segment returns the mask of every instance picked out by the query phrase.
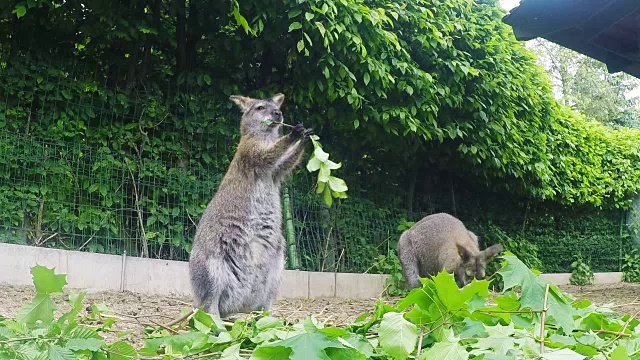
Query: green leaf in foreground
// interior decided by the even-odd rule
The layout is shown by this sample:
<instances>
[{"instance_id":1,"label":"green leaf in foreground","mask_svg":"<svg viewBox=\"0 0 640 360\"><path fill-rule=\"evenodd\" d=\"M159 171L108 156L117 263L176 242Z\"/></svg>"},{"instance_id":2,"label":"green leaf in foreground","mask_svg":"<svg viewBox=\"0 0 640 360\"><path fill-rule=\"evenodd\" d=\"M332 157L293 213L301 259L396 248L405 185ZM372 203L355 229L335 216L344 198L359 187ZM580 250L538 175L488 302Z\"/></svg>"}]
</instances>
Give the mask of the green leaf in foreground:
<instances>
[{"instance_id":1,"label":"green leaf in foreground","mask_svg":"<svg viewBox=\"0 0 640 360\"><path fill-rule=\"evenodd\" d=\"M475 308L484 304L484 298L488 297L489 292L488 290L490 282L486 280L474 280L461 289L458 287L455 281L454 275L445 271L440 271L433 279L439 297L448 310L453 311L465 308L470 305L476 305ZM471 302L473 298L475 302ZM480 304L475 304L479 301Z\"/></svg>"},{"instance_id":2,"label":"green leaf in foreground","mask_svg":"<svg viewBox=\"0 0 640 360\"><path fill-rule=\"evenodd\" d=\"M485 328L488 334L488 337L479 338L477 343L474 346L480 349L488 350L490 349L496 355L506 356L510 350L514 349L517 339L513 336L515 331L513 323L505 326L498 324L494 326L486 326Z\"/></svg>"},{"instance_id":3,"label":"green leaf in foreground","mask_svg":"<svg viewBox=\"0 0 640 360\"><path fill-rule=\"evenodd\" d=\"M31 271L33 278L33 282L36 288L38 294L42 294L61 293L65 285L67 285L66 276L65 274L58 275L54 273L54 268L50 269L46 267L42 266L36 266L31 269Z\"/></svg>"},{"instance_id":4,"label":"green leaf in foreground","mask_svg":"<svg viewBox=\"0 0 640 360\"><path fill-rule=\"evenodd\" d=\"M324 350L328 348L336 348L340 349L346 347L340 341L330 338L324 334L319 332L308 332L283 340L267 345L258 347L250 359L263 360L269 359L273 360L277 359L304 360L332 360ZM359 354L356 349L352 349L354 352Z\"/></svg>"},{"instance_id":5,"label":"green leaf in foreground","mask_svg":"<svg viewBox=\"0 0 640 360\"><path fill-rule=\"evenodd\" d=\"M203 345L207 343L208 336L200 331L195 331L162 337L149 339L145 340L145 348L152 351L156 351L163 345L170 346L174 349L180 349L177 351L181 351L186 348L191 350L196 347Z\"/></svg>"},{"instance_id":6,"label":"green leaf in foreground","mask_svg":"<svg viewBox=\"0 0 640 360\"><path fill-rule=\"evenodd\" d=\"M541 358L545 360L584 360L586 357L583 355L579 354L572 350L566 348L555 351L542 354ZM616 360L621 360L620 358ZM612 358L612 360L614 359L616 358Z\"/></svg>"},{"instance_id":7,"label":"green leaf in foreground","mask_svg":"<svg viewBox=\"0 0 640 360\"><path fill-rule=\"evenodd\" d=\"M503 268L497 272L503 277L505 291L517 286L521 286L522 292L520 301L522 309L541 310L544 304L544 300L547 282L542 279L535 274L523 263L515 255L504 255ZM565 332L569 333L575 329L575 324L573 317L575 310L561 294L560 290L555 285L550 285L548 300L548 313Z\"/></svg>"},{"instance_id":8,"label":"green leaf in foreground","mask_svg":"<svg viewBox=\"0 0 640 360\"><path fill-rule=\"evenodd\" d=\"M349 347L343 348L329 348L325 349L325 352L331 360L366 360L368 357L361 353L357 350Z\"/></svg>"},{"instance_id":9,"label":"green leaf in foreground","mask_svg":"<svg viewBox=\"0 0 640 360\"><path fill-rule=\"evenodd\" d=\"M48 351L48 359L51 360L75 360L76 358L72 351L66 348L63 348L59 346L51 346Z\"/></svg>"},{"instance_id":10,"label":"green leaf in foreground","mask_svg":"<svg viewBox=\"0 0 640 360\"><path fill-rule=\"evenodd\" d=\"M445 360L465 360L469 359L469 354L466 349L456 342L452 343L450 342L441 342L435 344L425 352L422 353L418 359L421 360L428 360L432 359Z\"/></svg>"},{"instance_id":11,"label":"green leaf in foreground","mask_svg":"<svg viewBox=\"0 0 640 360\"><path fill-rule=\"evenodd\" d=\"M269 347L261 347L256 349L253 353L250 359L253 360L263 360L290 359L290 355L293 349L282 346L271 346Z\"/></svg>"},{"instance_id":12,"label":"green leaf in foreground","mask_svg":"<svg viewBox=\"0 0 640 360\"><path fill-rule=\"evenodd\" d=\"M240 355L240 350L241 344L239 343L231 346L227 348L223 351L221 355L220 360L243 360L243 359Z\"/></svg>"},{"instance_id":13,"label":"green leaf in foreground","mask_svg":"<svg viewBox=\"0 0 640 360\"><path fill-rule=\"evenodd\" d=\"M54 313L56 306L52 299L47 294L37 294L35 298L29 303L22 306L18 311L16 315L16 321L24 323L28 325L34 325L37 321L41 321L46 325L50 324L54 318Z\"/></svg>"},{"instance_id":14,"label":"green leaf in foreground","mask_svg":"<svg viewBox=\"0 0 640 360\"><path fill-rule=\"evenodd\" d=\"M406 359L408 355L414 351L418 337L418 333L416 325L406 320L402 313L391 312L384 314L380 325L379 336L380 345L384 351L395 359Z\"/></svg>"},{"instance_id":15,"label":"green leaf in foreground","mask_svg":"<svg viewBox=\"0 0 640 360\"><path fill-rule=\"evenodd\" d=\"M137 359L137 353L133 347L129 344L123 341L119 341L112 344L108 347L109 360L130 360Z\"/></svg>"},{"instance_id":16,"label":"green leaf in foreground","mask_svg":"<svg viewBox=\"0 0 640 360\"><path fill-rule=\"evenodd\" d=\"M70 339L67 343L66 347L71 350L77 351L79 350L83 350L96 351L100 350L105 343L104 340L97 339L93 338L86 339Z\"/></svg>"},{"instance_id":17,"label":"green leaf in foreground","mask_svg":"<svg viewBox=\"0 0 640 360\"><path fill-rule=\"evenodd\" d=\"M612 353L611 351L610 358L612 360L630 360L630 358L627 353L627 349L623 346L618 346Z\"/></svg>"}]
</instances>

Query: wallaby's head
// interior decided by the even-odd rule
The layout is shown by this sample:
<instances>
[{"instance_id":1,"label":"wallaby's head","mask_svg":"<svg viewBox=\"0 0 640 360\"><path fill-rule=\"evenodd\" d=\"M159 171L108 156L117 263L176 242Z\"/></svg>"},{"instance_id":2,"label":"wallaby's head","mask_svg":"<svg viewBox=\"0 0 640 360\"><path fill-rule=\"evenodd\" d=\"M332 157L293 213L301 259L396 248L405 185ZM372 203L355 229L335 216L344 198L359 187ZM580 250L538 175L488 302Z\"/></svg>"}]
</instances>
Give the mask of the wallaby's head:
<instances>
[{"instance_id":1,"label":"wallaby's head","mask_svg":"<svg viewBox=\"0 0 640 360\"><path fill-rule=\"evenodd\" d=\"M280 108L284 99L284 95L279 93L268 99L254 99L249 97L234 95L230 97L230 100L237 104L243 112L241 123L241 135L250 135L262 137L273 138L278 136L280 127L283 122L283 116Z\"/></svg>"},{"instance_id":2,"label":"wallaby's head","mask_svg":"<svg viewBox=\"0 0 640 360\"><path fill-rule=\"evenodd\" d=\"M458 252L462 260L462 263L456 273L456 281L460 287L467 285L474 278L481 280L485 278L486 274L486 266L495 256L503 250L503 246L500 244L495 244L486 249L475 254L461 244L457 244Z\"/></svg>"}]
</instances>

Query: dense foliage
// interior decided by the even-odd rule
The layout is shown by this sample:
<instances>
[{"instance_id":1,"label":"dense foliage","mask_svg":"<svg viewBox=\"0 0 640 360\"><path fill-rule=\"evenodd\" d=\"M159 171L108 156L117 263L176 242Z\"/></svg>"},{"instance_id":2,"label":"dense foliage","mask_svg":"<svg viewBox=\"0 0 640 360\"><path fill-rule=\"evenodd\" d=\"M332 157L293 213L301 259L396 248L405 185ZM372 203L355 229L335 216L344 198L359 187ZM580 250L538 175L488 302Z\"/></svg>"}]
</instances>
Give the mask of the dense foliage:
<instances>
[{"instance_id":1,"label":"dense foliage","mask_svg":"<svg viewBox=\"0 0 640 360\"><path fill-rule=\"evenodd\" d=\"M549 84L531 53L515 40L495 1L442 0L412 0L408 2L319 0L297 2L181 0L171 2L159 0L114 1L15 1L0 10L0 225L0 240L38 245L177 259L186 259L195 224L225 170L237 142L239 113L227 99L231 93L257 96L284 91L286 122L313 127L330 153L343 162L340 172L349 185L350 200L340 202L327 213L309 193L308 177L296 175L295 220L303 269L321 270L366 271L381 253L388 255L398 237L397 222L408 213L415 218L435 210L456 213L490 241L499 241L502 231L513 240L512 251L536 258L528 241L538 247L539 256L548 271L567 271L574 253L584 247L590 251L594 269L619 270L621 253L602 250L627 246L620 236L617 214L562 209L557 204L617 207L640 189L639 132L627 129L611 130L586 119L554 101ZM449 186L468 190L450 205L433 205L427 197L444 192ZM486 205L503 210L501 214L484 211ZM504 206L514 194L519 203ZM430 189L430 181L446 184Z\"/></svg>"},{"instance_id":2,"label":"dense foliage","mask_svg":"<svg viewBox=\"0 0 640 360\"><path fill-rule=\"evenodd\" d=\"M40 265L31 269L37 294L31 302L23 305L14 319L0 317L0 357L16 359L134 359L140 357L159 359L218 358L223 359L381 359L540 359L607 359L618 360L635 358L640 348L638 333L639 322L628 314L620 316L605 306L596 307L587 300L576 301L568 294L540 279L513 255L506 254L499 272L505 290L492 296L489 291L490 281L475 281L459 290L452 275L444 272L422 281L422 286L392 305L379 301L371 312L365 313L349 326L336 327L319 322L312 317L293 325L265 314L243 317L233 323L225 323L200 310L191 313L183 325L148 327L144 347L137 349L125 341L107 342L104 335L113 331L114 317L104 305L93 303L85 314L83 301L84 293L69 295L69 310L58 318L53 317L56 306L50 294L61 293L66 283L66 277Z\"/></svg>"},{"instance_id":3,"label":"dense foliage","mask_svg":"<svg viewBox=\"0 0 640 360\"><path fill-rule=\"evenodd\" d=\"M170 3L159 0L141 0L133 2L95 2L89 5L76 1L17 2L13 9L5 10L4 33L12 35L3 41L11 66L29 60L25 55L63 56L66 64L90 64L81 78L126 89L167 93L166 83L204 89L221 99L233 92L284 91L305 116L305 121L331 132L331 139L362 139L340 144L355 151L351 161L370 167L369 156L377 163L392 158L405 170L423 164L426 157L432 157L436 163L446 164L445 153L457 157L458 169L472 164L476 174L508 180L493 183L542 199L554 199L568 203L620 204L639 189L640 168L636 130L611 131L590 123L555 103L544 72L501 20L502 12L494 1L464 1L417 0L402 3L312 0L285 4L274 1L214 3L206 0Z\"/></svg>"}]
</instances>

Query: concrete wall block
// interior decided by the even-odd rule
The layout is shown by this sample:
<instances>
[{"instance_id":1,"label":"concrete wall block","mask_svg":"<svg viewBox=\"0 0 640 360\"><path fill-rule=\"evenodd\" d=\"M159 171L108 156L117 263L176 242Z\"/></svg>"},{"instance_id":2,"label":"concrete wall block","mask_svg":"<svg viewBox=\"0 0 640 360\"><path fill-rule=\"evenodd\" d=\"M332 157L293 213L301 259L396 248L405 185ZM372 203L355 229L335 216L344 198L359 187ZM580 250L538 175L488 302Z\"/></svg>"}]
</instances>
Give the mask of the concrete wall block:
<instances>
[{"instance_id":1,"label":"concrete wall block","mask_svg":"<svg viewBox=\"0 0 640 360\"><path fill-rule=\"evenodd\" d=\"M279 293L276 299L281 299L288 298L292 299L297 298L307 299L309 292L309 273L307 272L295 270L284 270L282 277L282 281Z\"/></svg>"},{"instance_id":2,"label":"concrete wall block","mask_svg":"<svg viewBox=\"0 0 640 360\"><path fill-rule=\"evenodd\" d=\"M66 273L69 288L85 289L90 291L103 290L119 290L121 286L122 256L62 250L0 243L0 282L12 285L32 285L31 267L38 265L53 267L57 273ZM278 299L291 298L318 298L333 297L351 299L366 299L378 297L385 287L385 280L389 275L371 274L307 272L284 270L283 277ZM127 257L124 276L124 289L139 293L154 295L174 295L190 297L191 293L187 262ZM595 274L594 284L612 284L621 282L623 273L617 272ZM556 285L569 284L570 273L558 273L554 274L542 274L541 277Z\"/></svg>"},{"instance_id":3,"label":"concrete wall block","mask_svg":"<svg viewBox=\"0 0 640 360\"><path fill-rule=\"evenodd\" d=\"M606 273L594 273L594 284L611 284L620 283L622 280L622 272L608 272ZM555 285L566 285L570 284L571 273L550 273L546 274L541 274L540 277L549 281Z\"/></svg>"},{"instance_id":4,"label":"concrete wall block","mask_svg":"<svg viewBox=\"0 0 640 360\"><path fill-rule=\"evenodd\" d=\"M191 296L191 287L189 275L188 262L151 259L146 259L134 257L127 257L125 269L125 290L147 294L164 295Z\"/></svg>"},{"instance_id":5,"label":"concrete wall block","mask_svg":"<svg viewBox=\"0 0 640 360\"><path fill-rule=\"evenodd\" d=\"M0 283L6 283L14 285L32 285L33 281L32 276L30 271L32 266L41 265L50 268L55 268L56 273L68 273L67 260L68 252L63 250L35 247L23 245L9 244L0 243Z\"/></svg>"},{"instance_id":6,"label":"concrete wall block","mask_svg":"<svg viewBox=\"0 0 640 360\"><path fill-rule=\"evenodd\" d=\"M321 298L336 297L336 273L322 272L309 272L309 292L308 296L310 299L317 298Z\"/></svg>"},{"instance_id":7,"label":"concrete wall block","mask_svg":"<svg viewBox=\"0 0 640 360\"><path fill-rule=\"evenodd\" d=\"M611 272L607 273L595 273L594 276L594 284L613 284L622 282L623 273L621 272Z\"/></svg>"},{"instance_id":8,"label":"concrete wall block","mask_svg":"<svg viewBox=\"0 0 640 360\"><path fill-rule=\"evenodd\" d=\"M76 288L94 290L119 290L121 283L122 256L93 253L70 251L68 255L68 268L67 279L69 287Z\"/></svg>"},{"instance_id":9,"label":"concrete wall block","mask_svg":"<svg viewBox=\"0 0 640 360\"><path fill-rule=\"evenodd\" d=\"M361 299L376 298L383 292L384 288L385 277L379 274L366 274L344 273L336 273L336 297L350 299Z\"/></svg>"},{"instance_id":10,"label":"concrete wall block","mask_svg":"<svg viewBox=\"0 0 640 360\"><path fill-rule=\"evenodd\" d=\"M540 277L550 282L555 285L565 285L569 284L569 279L571 275L570 273L553 273L549 274L541 274Z\"/></svg>"}]
</instances>

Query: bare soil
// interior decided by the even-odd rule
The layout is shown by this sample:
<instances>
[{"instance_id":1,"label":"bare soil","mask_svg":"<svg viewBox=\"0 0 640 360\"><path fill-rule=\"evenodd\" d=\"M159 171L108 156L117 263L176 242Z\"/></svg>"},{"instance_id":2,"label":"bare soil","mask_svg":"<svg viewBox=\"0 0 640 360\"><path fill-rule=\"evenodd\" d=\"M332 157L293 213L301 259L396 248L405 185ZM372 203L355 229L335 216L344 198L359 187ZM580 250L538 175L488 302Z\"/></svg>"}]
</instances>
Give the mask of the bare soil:
<instances>
[{"instance_id":1,"label":"bare soil","mask_svg":"<svg viewBox=\"0 0 640 360\"><path fill-rule=\"evenodd\" d=\"M619 283L617 284L579 286L567 285L561 286L562 290L572 294L578 299L590 299L595 305L612 304L615 311L622 313L626 313L637 316L640 309L640 284L632 283Z\"/></svg>"},{"instance_id":2,"label":"bare soil","mask_svg":"<svg viewBox=\"0 0 640 360\"><path fill-rule=\"evenodd\" d=\"M108 291L87 294L85 304L88 309L91 304L103 304L113 311L113 315L119 318L113 329L127 333L120 338L141 347L143 343L145 325L163 324L178 317L182 309L189 306L190 299L185 297L153 297L127 292ZM335 325L351 323L361 314L372 310L376 300L345 300L329 298L325 299L301 300L281 300L275 304L271 315L293 322L304 318L309 315L315 315L318 320ZM594 285L581 287L568 285L560 287L580 299L590 299L597 305L614 304L616 311L632 314L640 313L640 284L621 283L610 285ZM35 294L33 287L0 285L0 316L13 317L21 306L31 300ZM67 310L67 294L54 295L54 300L58 305L58 315ZM116 334L106 333L107 340L116 340ZM391 303L395 299L386 299Z\"/></svg>"},{"instance_id":3,"label":"bare soil","mask_svg":"<svg viewBox=\"0 0 640 360\"><path fill-rule=\"evenodd\" d=\"M105 304L118 319L113 329L122 332L132 332L122 336L119 340L125 340L133 343L139 347L143 346L144 330L145 325L152 325L165 324L179 316L182 309L190 307L191 298L183 297L171 297L149 296L128 292L107 291L103 292L87 293L84 303L87 310L92 304ZM301 300L280 300L274 306L271 315L293 323L313 314L318 320L327 324L340 325L351 323L361 314L373 310L376 300L346 300L331 298L325 299ZM35 290L29 286L13 286L0 284L0 316L13 317L21 306L30 301L35 295ZM51 296L58 306L56 317L69 309L67 303L69 291L64 293ZM117 335L110 333L103 333L107 340L115 340ZM86 309L81 315L87 315Z\"/></svg>"}]
</instances>

